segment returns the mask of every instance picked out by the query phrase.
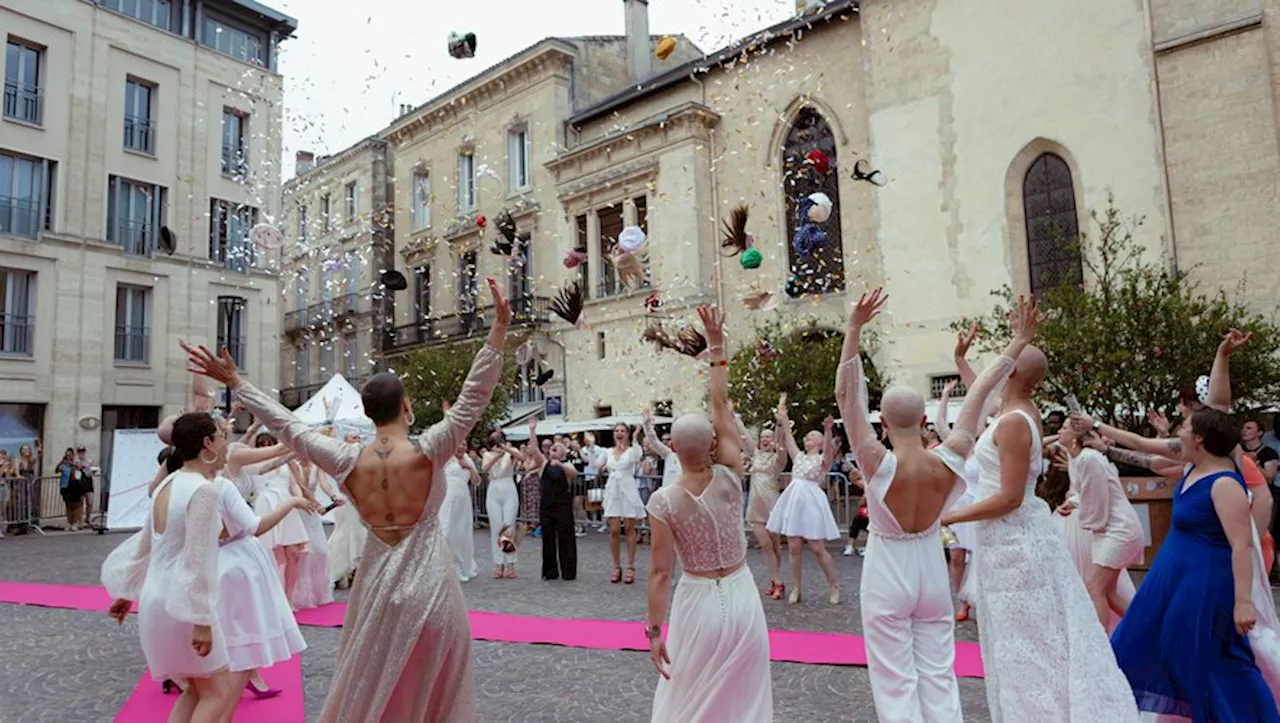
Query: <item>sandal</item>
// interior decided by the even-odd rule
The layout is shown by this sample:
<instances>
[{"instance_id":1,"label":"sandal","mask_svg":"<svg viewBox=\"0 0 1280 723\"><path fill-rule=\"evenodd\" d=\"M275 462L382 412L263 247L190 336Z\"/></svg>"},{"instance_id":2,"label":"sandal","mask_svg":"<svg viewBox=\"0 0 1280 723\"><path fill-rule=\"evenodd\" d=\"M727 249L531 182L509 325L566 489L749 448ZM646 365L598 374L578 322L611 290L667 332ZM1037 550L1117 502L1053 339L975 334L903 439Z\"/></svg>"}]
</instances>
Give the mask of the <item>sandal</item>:
<instances>
[{"instance_id":1,"label":"sandal","mask_svg":"<svg viewBox=\"0 0 1280 723\"><path fill-rule=\"evenodd\" d=\"M621 582L622 578L622 570L618 567L614 567L610 579L610 583L617 583Z\"/></svg>"},{"instance_id":2,"label":"sandal","mask_svg":"<svg viewBox=\"0 0 1280 723\"><path fill-rule=\"evenodd\" d=\"M516 579L517 575L513 565L507 568L505 575L506 579Z\"/></svg>"},{"instance_id":3,"label":"sandal","mask_svg":"<svg viewBox=\"0 0 1280 723\"><path fill-rule=\"evenodd\" d=\"M770 584L763 594L766 597L772 598L777 588L778 583L775 581L771 581Z\"/></svg>"},{"instance_id":4,"label":"sandal","mask_svg":"<svg viewBox=\"0 0 1280 723\"><path fill-rule=\"evenodd\" d=\"M504 579L504 573L503 568L499 567L494 570L493 579Z\"/></svg>"},{"instance_id":5,"label":"sandal","mask_svg":"<svg viewBox=\"0 0 1280 723\"><path fill-rule=\"evenodd\" d=\"M628 567L625 577L623 579L624 584L633 584L635 581L635 567Z\"/></svg>"},{"instance_id":6,"label":"sandal","mask_svg":"<svg viewBox=\"0 0 1280 723\"><path fill-rule=\"evenodd\" d=\"M786 595L786 585L783 583L777 583L773 593L770 597L774 600L782 600Z\"/></svg>"}]
</instances>

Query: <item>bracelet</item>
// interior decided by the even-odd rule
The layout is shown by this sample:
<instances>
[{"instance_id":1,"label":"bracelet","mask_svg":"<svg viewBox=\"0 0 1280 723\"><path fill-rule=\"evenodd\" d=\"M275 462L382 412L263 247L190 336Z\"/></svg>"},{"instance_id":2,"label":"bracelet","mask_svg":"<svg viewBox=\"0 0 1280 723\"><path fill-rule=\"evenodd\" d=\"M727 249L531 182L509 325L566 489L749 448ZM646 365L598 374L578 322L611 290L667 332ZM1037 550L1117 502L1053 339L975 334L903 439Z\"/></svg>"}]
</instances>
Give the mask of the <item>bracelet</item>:
<instances>
[{"instance_id":1,"label":"bracelet","mask_svg":"<svg viewBox=\"0 0 1280 723\"><path fill-rule=\"evenodd\" d=\"M711 360L708 365L712 368L723 367L727 367L728 363L726 359L721 359L717 360Z\"/></svg>"},{"instance_id":2,"label":"bracelet","mask_svg":"<svg viewBox=\"0 0 1280 723\"><path fill-rule=\"evenodd\" d=\"M661 627L658 625L654 625L650 626L646 626L645 632L646 638L651 641L661 637Z\"/></svg>"}]
</instances>

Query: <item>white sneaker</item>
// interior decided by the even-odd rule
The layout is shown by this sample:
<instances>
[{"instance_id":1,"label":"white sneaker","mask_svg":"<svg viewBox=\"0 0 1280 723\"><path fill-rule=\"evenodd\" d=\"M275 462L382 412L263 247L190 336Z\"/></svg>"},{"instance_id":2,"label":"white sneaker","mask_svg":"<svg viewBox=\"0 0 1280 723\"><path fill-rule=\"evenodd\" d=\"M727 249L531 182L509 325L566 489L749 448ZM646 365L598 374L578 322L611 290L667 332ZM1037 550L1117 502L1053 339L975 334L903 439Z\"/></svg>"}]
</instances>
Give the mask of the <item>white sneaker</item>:
<instances>
[{"instance_id":1,"label":"white sneaker","mask_svg":"<svg viewBox=\"0 0 1280 723\"><path fill-rule=\"evenodd\" d=\"M843 555L847 557L854 555L854 547L851 543L847 544L843 551Z\"/></svg>"},{"instance_id":2,"label":"white sneaker","mask_svg":"<svg viewBox=\"0 0 1280 723\"><path fill-rule=\"evenodd\" d=\"M857 555L861 557L865 557L866 556L866 552L865 548L857 548L856 551Z\"/></svg>"}]
</instances>

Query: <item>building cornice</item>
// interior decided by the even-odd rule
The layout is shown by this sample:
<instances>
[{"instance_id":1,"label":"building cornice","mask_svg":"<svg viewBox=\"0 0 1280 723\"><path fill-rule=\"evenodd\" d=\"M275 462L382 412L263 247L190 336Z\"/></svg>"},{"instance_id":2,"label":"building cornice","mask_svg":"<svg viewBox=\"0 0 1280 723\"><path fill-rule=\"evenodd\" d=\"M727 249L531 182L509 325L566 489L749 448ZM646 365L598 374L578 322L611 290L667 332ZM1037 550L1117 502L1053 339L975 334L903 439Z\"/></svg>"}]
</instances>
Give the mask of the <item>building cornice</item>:
<instances>
[{"instance_id":1,"label":"building cornice","mask_svg":"<svg viewBox=\"0 0 1280 723\"><path fill-rule=\"evenodd\" d=\"M617 131L560 154L544 166L558 178L573 166L578 166L602 155L611 156L634 151L634 147L647 138L662 135L668 144L692 137L710 141L709 130L717 126L722 117L707 106L694 102L687 102L660 114L641 121L637 125Z\"/></svg>"},{"instance_id":2,"label":"building cornice","mask_svg":"<svg viewBox=\"0 0 1280 723\"><path fill-rule=\"evenodd\" d=\"M646 183L657 177L660 166L659 160L649 158L616 165L575 179L558 187L557 192L558 199L566 209L586 205L593 205L589 201L596 193L621 193L627 186ZM583 199L588 199L587 203L583 204Z\"/></svg>"},{"instance_id":3,"label":"building cornice","mask_svg":"<svg viewBox=\"0 0 1280 723\"><path fill-rule=\"evenodd\" d=\"M459 114L483 108L495 101L507 98L513 91L527 87L550 76L561 75L567 77L571 72L575 54L573 46L557 39L548 39L449 90L403 116L379 134L393 142L402 143L420 134L429 133L456 121Z\"/></svg>"}]
</instances>

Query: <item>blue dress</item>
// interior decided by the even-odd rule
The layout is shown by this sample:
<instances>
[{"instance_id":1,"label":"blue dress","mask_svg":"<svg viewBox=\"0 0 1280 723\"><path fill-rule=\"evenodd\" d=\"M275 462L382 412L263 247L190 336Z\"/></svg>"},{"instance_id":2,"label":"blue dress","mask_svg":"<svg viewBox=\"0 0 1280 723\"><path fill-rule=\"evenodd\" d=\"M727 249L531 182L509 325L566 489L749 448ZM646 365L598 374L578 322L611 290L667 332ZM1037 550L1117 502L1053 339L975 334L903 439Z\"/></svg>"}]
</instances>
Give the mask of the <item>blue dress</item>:
<instances>
[{"instance_id":1,"label":"blue dress","mask_svg":"<svg viewBox=\"0 0 1280 723\"><path fill-rule=\"evenodd\" d=\"M1133 688L1138 706L1143 711L1187 717L1198 723L1280 723L1275 700L1257 666L1247 638L1238 634L1233 623L1234 591L1230 546L1213 504L1210 491L1218 478L1226 476L1244 486L1243 478L1233 472L1221 472L1204 477L1187 488L1185 475L1174 497L1171 531L1111 640L1117 661Z\"/></svg>"}]
</instances>

